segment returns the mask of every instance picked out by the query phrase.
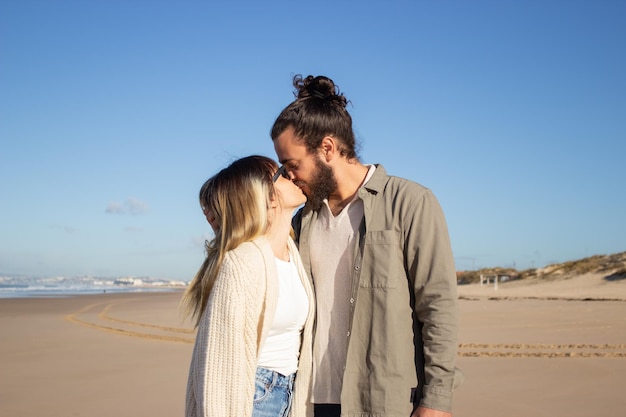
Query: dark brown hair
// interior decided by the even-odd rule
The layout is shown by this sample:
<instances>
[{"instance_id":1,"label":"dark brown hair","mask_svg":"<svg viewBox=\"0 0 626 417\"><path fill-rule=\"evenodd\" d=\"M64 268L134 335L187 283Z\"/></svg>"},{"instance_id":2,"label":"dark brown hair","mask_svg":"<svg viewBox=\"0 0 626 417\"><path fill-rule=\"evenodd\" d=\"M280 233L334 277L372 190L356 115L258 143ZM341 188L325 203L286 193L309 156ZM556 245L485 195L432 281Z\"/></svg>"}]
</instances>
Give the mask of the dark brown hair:
<instances>
[{"instance_id":1,"label":"dark brown hair","mask_svg":"<svg viewBox=\"0 0 626 417\"><path fill-rule=\"evenodd\" d=\"M271 136L273 141L290 127L294 127L295 135L303 140L308 151L312 152L318 149L324 136L330 136L337 140L340 154L350 159L357 159L355 137L352 127L352 119L346 108L349 102L330 78L323 76L314 76L310 75L305 78L300 75L295 75L293 81L295 100L282 111L276 120L271 130Z\"/></svg>"}]
</instances>

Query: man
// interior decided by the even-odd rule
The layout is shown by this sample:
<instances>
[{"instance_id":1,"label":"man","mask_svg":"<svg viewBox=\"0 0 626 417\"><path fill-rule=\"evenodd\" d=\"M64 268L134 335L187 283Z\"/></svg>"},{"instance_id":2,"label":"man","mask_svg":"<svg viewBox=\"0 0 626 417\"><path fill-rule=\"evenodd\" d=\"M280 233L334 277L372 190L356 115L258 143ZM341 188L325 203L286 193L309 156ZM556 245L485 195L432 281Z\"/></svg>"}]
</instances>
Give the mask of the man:
<instances>
[{"instance_id":1,"label":"man","mask_svg":"<svg viewBox=\"0 0 626 417\"><path fill-rule=\"evenodd\" d=\"M314 376L312 396L316 417L333 416L385 416L450 417L453 388L460 382L454 366L457 346L457 302L455 269L445 219L438 203L430 190L405 179L388 176L381 165L363 165L357 158L351 117L346 109L347 100L331 79L323 76L303 78L299 75L293 78L297 99L284 109L274 123L271 134L277 156L293 180L307 196L307 203L294 218L294 229L303 261L314 283L317 302L317 319L314 346Z\"/></svg>"}]
</instances>

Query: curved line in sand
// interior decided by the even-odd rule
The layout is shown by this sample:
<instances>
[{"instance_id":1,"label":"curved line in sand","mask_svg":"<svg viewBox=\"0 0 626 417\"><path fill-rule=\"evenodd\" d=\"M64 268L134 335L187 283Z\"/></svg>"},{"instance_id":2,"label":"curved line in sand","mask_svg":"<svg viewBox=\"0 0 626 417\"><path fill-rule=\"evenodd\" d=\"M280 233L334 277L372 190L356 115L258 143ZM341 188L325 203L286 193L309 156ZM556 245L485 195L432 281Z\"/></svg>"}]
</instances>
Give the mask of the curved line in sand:
<instances>
[{"instance_id":1,"label":"curved line in sand","mask_svg":"<svg viewBox=\"0 0 626 417\"><path fill-rule=\"evenodd\" d=\"M521 343L510 344L460 343L458 356L465 357L500 358L626 358L626 352L603 352L598 350L617 350L626 349L626 344L525 344ZM132 331L99 324L81 319L77 316L105 303L95 303L87 306L74 313L65 316L65 320L72 323L115 334L152 340L193 344L195 339L176 336L172 336ZM107 315L113 304L107 304L97 316L102 320L142 327L151 328L178 333L192 334L193 330L136 322L115 318ZM463 351L463 349L509 349L514 351ZM592 350L592 352L560 351L566 349L579 349ZM541 351L537 352L529 351L521 351L525 349L556 350L558 351Z\"/></svg>"},{"instance_id":2,"label":"curved line in sand","mask_svg":"<svg viewBox=\"0 0 626 417\"><path fill-rule=\"evenodd\" d=\"M102 303L89 305L74 313L69 314L64 317L66 321L114 334L141 338L146 339L171 342L188 343L194 343L194 339L176 336L161 335L157 334L132 331L114 327L99 324L78 318L77 316L85 313L97 306L104 304ZM164 326L159 326L142 323L126 321L121 321L126 324L163 329L171 329ZM99 318L108 311L111 305L107 305L98 316ZM178 329L179 332L187 329Z\"/></svg>"},{"instance_id":3,"label":"curved line in sand","mask_svg":"<svg viewBox=\"0 0 626 417\"><path fill-rule=\"evenodd\" d=\"M177 333L194 334L196 330L183 328L163 326L152 324L132 321L116 318L109 315L109 311L113 304L108 304L100 313L98 317L103 320L136 326L157 329Z\"/></svg>"}]
</instances>

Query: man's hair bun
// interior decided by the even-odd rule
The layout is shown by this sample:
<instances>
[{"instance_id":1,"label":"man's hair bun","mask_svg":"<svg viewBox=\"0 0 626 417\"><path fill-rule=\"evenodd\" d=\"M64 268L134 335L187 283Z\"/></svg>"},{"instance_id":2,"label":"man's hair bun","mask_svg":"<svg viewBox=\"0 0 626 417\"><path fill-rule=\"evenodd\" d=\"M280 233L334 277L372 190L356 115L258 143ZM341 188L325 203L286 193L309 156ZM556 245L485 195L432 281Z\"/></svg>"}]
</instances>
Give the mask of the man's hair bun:
<instances>
[{"instance_id":1,"label":"man's hair bun","mask_svg":"<svg viewBox=\"0 0 626 417\"><path fill-rule=\"evenodd\" d=\"M333 102L345 108L348 102L348 101L330 78L323 76L315 76L310 75L304 78L300 75L296 75L294 78L293 83L295 90L294 94L297 99L318 99Z\"/></svg>"}]
</instances>

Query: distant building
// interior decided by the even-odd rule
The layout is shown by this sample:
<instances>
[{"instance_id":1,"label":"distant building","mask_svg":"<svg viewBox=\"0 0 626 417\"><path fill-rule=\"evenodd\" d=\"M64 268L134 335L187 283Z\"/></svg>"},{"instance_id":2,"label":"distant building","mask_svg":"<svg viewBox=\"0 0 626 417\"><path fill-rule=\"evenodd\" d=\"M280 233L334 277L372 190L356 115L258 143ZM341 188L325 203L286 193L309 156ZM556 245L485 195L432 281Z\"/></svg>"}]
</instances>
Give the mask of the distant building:
<instances>
[{"instance_id":1,"label":"distant building","mask_svg":"<svg viewBox=\"0 0 626 417\"><path fill-rule=\"evenodd\" d=\"M140 279L136 279L131 277L127 277L125 278L121 278L117 279L114 281L114 285L123 285L134 286L138 286L143 284L143 281Z\"/></svg>"}]
</instances>

